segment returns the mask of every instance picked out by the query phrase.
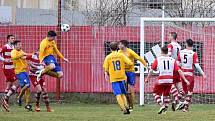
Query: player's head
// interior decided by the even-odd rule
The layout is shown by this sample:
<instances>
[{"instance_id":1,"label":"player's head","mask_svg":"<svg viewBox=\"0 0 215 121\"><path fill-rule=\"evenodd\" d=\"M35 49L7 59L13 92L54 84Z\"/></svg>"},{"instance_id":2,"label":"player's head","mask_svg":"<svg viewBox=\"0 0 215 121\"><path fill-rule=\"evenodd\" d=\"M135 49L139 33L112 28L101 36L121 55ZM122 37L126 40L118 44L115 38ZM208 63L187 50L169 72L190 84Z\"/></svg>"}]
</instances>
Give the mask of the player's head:
<instances>
[{"instance_id":1,"label":"player's head","mask_svg":"<svg viewBox=\"0 0 215 121\"><path fill-rule=\"evenodd\" d=\"M186 46L189 47L193 47L193 43L194 43L192 39L187 39L186 42Z\"/></svg>"},{"instance_id":2,"label":"player's head","mask_svg":"<svg viewBox=\"0 0 215 121\"><path fill-rule=\"evenodd\" d=\"M15 36L11 34L7 35L7 42L8 42L12 44L15 40Z\"/></svg>"},{"instance_id":3,"label":"player's head","mask_svg":"<svg viewBox=\"0 0 215 121\"><path fill-rule=\"evenodd\" d=\"M112 42L111 41L110 46L111 51L117 51L118 47L118 43L116 42Z\"/></svg>"},{"instance_id":4,"label":"player's head","mask_svg":"<svg viewBox=\"0 0 215 121\"><path fill-rule=\"evenodd\" d=\"M39 53L39 48L37 48L35 52L36 54Z\"/></svg>"},{"instance_id":5,"label":"player's head","mask_svg":"<svg viewBox=\"0 0 215 121\"><path fill-rule=\"evenodd\" d=\"M14 43L13 43L16 50L21 50L22 46L21 41L17 40L15 40Z\"/></svg>"},{"instance_id":6,"label":"player's head","mask_svg":"<svg viewBox=\"0 0 215 121\"><path fill-rule=\"evenodd\" d=\"M129 44L128 40L120 40L118 45L119 49L123 50L124 49L129 46L127 45Z\"/></svg>"},{"instance_id":7,"label":"player's head","mask_svg":"<svg viewBox=\"0 0 215 121\"><path fill-rule=\"evenodd\" d=\"M175 32L170 32L169 35L169 40L172 40L170 41L175 40L177 39L177 33Z\"/></svg>"},{"instance_id":8,"label":"player's head","mask_svg":"<svg viewBox=\"0 0 215 121\"><path fill-rule=\"evenodd\" d=\"M57 35L56 32L51 30L51 31L48 32L47 35L48 40L50 41L54 40Z\"/></svg>"},{"instance_id":9,"label":"player's head","mask_svg":"<svg viewBox=\"0 0 215 121\"><path fill-rule=\"evenodd\" d=\"M163 45L165 46L161 47L161 53L165 55L169 54L168 53L168 49L167 45Z\"/></svg>"}]
</instances>

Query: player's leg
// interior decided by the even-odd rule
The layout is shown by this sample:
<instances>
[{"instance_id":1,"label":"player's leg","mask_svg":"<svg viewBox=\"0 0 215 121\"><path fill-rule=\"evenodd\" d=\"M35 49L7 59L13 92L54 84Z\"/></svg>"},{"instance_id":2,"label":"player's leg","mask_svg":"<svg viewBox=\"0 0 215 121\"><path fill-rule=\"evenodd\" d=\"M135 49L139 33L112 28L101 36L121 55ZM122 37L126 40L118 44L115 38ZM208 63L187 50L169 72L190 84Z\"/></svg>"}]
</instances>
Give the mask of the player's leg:
<instances>
[{"instance_id":1,"label":"player's leg","mask_svg":"<svg viewBox=\"0 0 215 121\"><path fill-rule=\"evenodd\" d=\"M18 87L18 82L16 78L16 76L13 70L9 72L8 71L7 74L9 73L11 75L6 75L6 74L5 75L8 82L10 82L9 86L10 84L11 86L8 91L2 98L2 108L3 106L5 110L8 111L9 111L9 106L8 101L9 103L9 97L14 94L19 86ZM4 71L5 74L7 72Z\"/></svg>"},{"instance_id":2,"label":"player's leg","mask_svg":"<svg viewBox=\"0 0 215 121\"><path fill-rule=\"evenodd\" d=\"M155 93L153 93L154 98L158 105L161 106L162 106L162 103L161 96Z\"/></svg>"},{"instance_id":3,"label":"player's leg","mask_svg":"<svg viewBox=\"0 0 215 121\"><path fill-rule=\"evenodd\" d=\"M187 88L188 92L185 99L185 106L183 110L185 112L189 111L189 107L191 103L193 93L194 85L194 77L190 76L186 76L186 78L190 83L189 87L188 85Z\"/></svg>"},{"instance_id":4,"label":"player's leg","mask_svg":"<svg viewBox=\"0 0 215 121\"><path fill-rule=\"evenodd\" d=\"M30 79L27 73L28 72L23 72L18 74L17 73L17 78L18 78L21 89L21 90L17 98L18 98L18 101L21 101L23 96L25 93L26 91L26 102L25 109L30 110L28 111L32 110L32 106L30 104Z\"/></svg>"},{"instance_id":5,"label":"player's leg","mask_svg":"<svg viewBox=\"0 0 215 121\"><path fill-rule=\"evenodd\" d=\"M12 86L12 82L9 82L7 79L6 83L6 87L4 92L6 95Z\"/></svg>"},{"instance_id":6,"label":"player's leg","mask_svg":"<svg viewBox=\"0 0 215 121\"><path fill-rule=\"evenodd\" d=\"M62 76L63 75L53 71L49 71L45 73L48 75L56 78L61 78Z\"/></svg>"},{"instance_id":7,"label":"player's leg","mask_svg":"<svg viewBox=\"0 0 215 121\"><path fill-rule=\"evenodd\" d=\"M131 109L133 109L133 107L135 100L135 93L134 89L135 83L135 73L133 72L126 72L128 87L127 98L130 110Z\"/></svg>"},{"instance_id":8,"label":"player's leg","mask_svg":"<svg viewBox=\"0 0 215 121\"><path fill-rule=\"evenodd\" d=\"M40 77L41 78L42 75L47 73L48 72L50 73L48 74L55 76L53 77L61 78L62 77L62 73L57 73L57 72L61 71L60 65L58 64L56 58L52 55L48 55L50 56L45 57L43 61L46 65L47 66L43 69L35 73L39 74L38 75L38 79L37 79L38 81ZM49 72L49 71L53 71L53 72ZM53 73L54 71L55 73Z\"/></svg>"},{"instance_id":9,"label":"player's leg","mask_svg":"<svg viewBox=\"0 0 215 121\"><path fill-rule=\"evenodd\" d=\"M49 101L49 97L47 92L45 88L44 89L44 85L43 87L42 90L43 88L42 94L43 100L46 106L47 112L53 112L55 110L51 109Z\"/></svg>"},{"instance_id":10,"label":"player's leg","mask_svg":"<svg viewBox=\"0 0 215 121\"><path fill-rule=\"evenodd\" d=\"M122 92L121 88L122 90L122 84L121 83L123 82L112 82L112 87L114 95L116 96L117 102L120 108L123 110L124 114L130 114L129 110L126 106L127 104L125 102L126 99L123 97L125 97L126 89L124 84L124 88L125 92Z\"/></svg>"},{"instance_id":11,"label":"player's leg","mask_svg":"<svg viewBox=\"0 0 215 121\"><path fill-rule=\"evenodd\" d=\"M170 99L169 95L170 95L171 86L173 85L170 84L166 84L158 86L160 87L160 91L163 95L163 104L159 111L158 110L158 114L165 113L166 113L167 110L169 105Z\"/></svg>"},{"instance_id":12,"label":"player's leg","mask_svg":"<svg viewBox=\"0 0 215 121\"><path fill-rule=\"evenodd\" d=\"M40 79L38 83L37 78L37 76L31 75L29 75L31 83L32 83L36 90L35 99L36 100L35 111L38 112L40 111L40 99L42 91L42 88L40 84Z\"/></svg>"}]
</instances>

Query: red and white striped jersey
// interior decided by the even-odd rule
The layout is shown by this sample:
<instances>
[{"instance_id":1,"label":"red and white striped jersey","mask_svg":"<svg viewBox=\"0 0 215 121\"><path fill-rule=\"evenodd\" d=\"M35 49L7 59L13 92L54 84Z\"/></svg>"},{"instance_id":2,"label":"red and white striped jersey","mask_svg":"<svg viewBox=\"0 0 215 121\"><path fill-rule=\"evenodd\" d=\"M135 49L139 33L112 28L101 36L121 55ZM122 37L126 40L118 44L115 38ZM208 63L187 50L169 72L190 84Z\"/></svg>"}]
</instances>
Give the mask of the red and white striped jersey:
<instances>
[{"instance_id":1,"label":"red and white striped jersey","mask_svg":"<svg viewBox=\"0 0 215 121\"><path fill-rule=\"evenodd\" d=\"M199 63L199 62L198 58L197 53L192 50L185 49L181 51L180 52L178 56L178 60L181 66L182 70L183 70L185 75L193 76L194 70L194 65L195 63Z\"/></svg>"},{"instance_id":2,"label":"red and white striped jersey","mask_svg":"<svg viewBox=\"0 0 215 121\"><path fill-rule=\"evenodd\" d=\"M154 61L151 68L154 70L158 70L159 72L158 83L161 84L166 84L173 83L173 73L174 71L178 71L179 69L179 68L175 59L174 59L171 57L161 56L156 59Z\"/></svg>"},{"instance_id":3,"label":"red and white striped jersey","mask_svg":"<svg viewBox=\"0 0 215 121\"><path fill-rule=\"evenodd\" d=\"M170 42L172 43L168 44L168 55L173 58L176 59L177 59L178 54L181 50L181 48L180 44L179 44L176 42Z\"/></svg>"},{"instance_id":4,"label":"red and white striped jersey","mask_svg":"<svg viewBox=\"0 0 215 121\"><path fill-rule=\"evenodd\" d=\"M39 54L38 53L34 53L34 54L27 56L26 60L27 58L28 62L32 64L33 65L30 65L30 68L29 75L38 76L34 73L37 73L35 72L39 70L38 67L42 66L42 64L40 64L39 58ZM31 66L34 65L35 67ZM37 68L35 68L36 66Z\"/></svg>"},{"instance_id":5,"label":"red and white striped jersey","mask_svg":"<svg viewBox=\"0 0 215 121\"><path fill-rule=\"evenodd\" d=\"M11 59L11 52L14 48L14 46L9 44L6 44L0 49L0 53L2 57L6 60L8 61L3 62L3 69L14 69L14 67L13 63Z\"/></svg>"}]
</instances>

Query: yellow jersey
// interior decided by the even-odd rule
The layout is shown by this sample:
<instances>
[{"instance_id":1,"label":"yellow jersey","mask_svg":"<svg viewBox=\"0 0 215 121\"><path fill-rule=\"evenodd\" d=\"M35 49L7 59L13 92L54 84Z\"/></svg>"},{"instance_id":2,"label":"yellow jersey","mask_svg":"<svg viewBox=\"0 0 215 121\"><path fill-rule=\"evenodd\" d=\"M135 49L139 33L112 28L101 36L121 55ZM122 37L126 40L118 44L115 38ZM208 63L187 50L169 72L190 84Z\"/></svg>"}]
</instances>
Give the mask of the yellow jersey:
<instances>
[{"instance_id":1,"label":"yellow jersey","mask_svg":"<svg viewBox=\"0 0 215 121\"><path fill-rule=\"evenodd\" d=\"M24 56L24 52L21 50L17 51L19 50L13 49L11 52L11 59L12 59L15 70L15 73L18 74L22 72L26 72L27 70L28 65L26 61L26 58Z\"/></svg>"},{"instance_id":2,"label":"yellow jersey","mask_svg":"<svg viewBox=\"0 0 215 121\"><path fill-rule=\"evenodd\" d=\"M50 41L46 38L42 40L40 44L39 53L39 59L41 63L45 57L50 55L54 55L57 54L60 58L64 59L64 57L60 52L58 49L56 44L54 40L52 41Z\"/></svg>"},{"instance_id":3,"label":"yellow jersey","mask_svg":"<svg viewBox=\"0 0 215 121\"><path fill-rule=\"evenodd\" d=\"M113 51L111 54L107 55L104 61L103 67L105 71L105 72L109 73L110 78L110 82L114 82L126 80L125 69L125 64L127 64L129 66L133 65L132 61L128 59L125 55L122 54L117 52L118 51Z\"/></svg>"},{"instance_id":4,"label":"yellow jersey","mask_svg":"<svg viewBox=\"0 0 215 121\"><path fill-rule=\"evenodd\" d=\"M143 59L137 54L132 50L130 48L126 48L126 51L120 50L117 52L122 53L128 57L133 63L133 65L132 66L126 65L125 68L126 71L133 72L135 71L134 67L134 63L135 59L140 61L146 68L147 66L147 64L145 60Z\"/></svg>"}]
</instances>

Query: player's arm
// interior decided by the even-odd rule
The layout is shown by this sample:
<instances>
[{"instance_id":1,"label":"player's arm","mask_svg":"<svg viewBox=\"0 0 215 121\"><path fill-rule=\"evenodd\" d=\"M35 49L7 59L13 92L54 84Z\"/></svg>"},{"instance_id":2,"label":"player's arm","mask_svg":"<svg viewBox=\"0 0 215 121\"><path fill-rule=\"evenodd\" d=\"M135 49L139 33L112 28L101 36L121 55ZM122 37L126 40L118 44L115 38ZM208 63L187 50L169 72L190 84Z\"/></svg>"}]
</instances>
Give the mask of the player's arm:
<instances>
[{"instance_id":1,"label":"player's arm","mask_svg":"<svg viewBox=\"0 0 215 121\"><path fill-rule=\"evenodd\" d=\"M150 70L149 71L147 76L145 80L145 84L146 83L150 80L149 79L151 76L153 72L153 71L157 69L158 62L157 59L155 59L152 65Z\"/></svg>"},{"instance_id":2,"label":"player's arm","mask_svg":"<svg viewBox=\"0 0 215 121\"><path fill-rule=\"evenodd\" d=\"M131 60L126 56L123 54L122 53L123 60L128 66L132 66L133 64Z\"/></svg>"},{"instance_id":3,"label":"player's arm","mask_svg":"<svg viewBox=\"0 0 215 121\"><path fill-rule=\"evenodd\" d=\"M199 64L197 53L194 53L193 58L194 65L195 67L200 73L203 77L205 80L206 76Z\"/></svg>"},{"instance_id":4,"label":"player's arm","mask_svg":"<svg viewBox=\"0 0 215 121\"><path fill-rule=\"evenodd\" d=\"M1 53L0 57L0 61L6 62L5 61L7 60L2 57L2 53L5 52L6 48L4 45L1 49L0 47L0 55Z\"/></svg>"},{"instance_id":5,"label":"player's arm","mask_svg":"<svg viewBox=\"0 0 215 121\"><path fill-rule=\"evenodd\" d=\"M14 51L12 51L11 54L11 58L12 60L16 60L21 58L27 55L27 54L23 52L17 53Z\"/></svg>"},{"instance_id":6,"label":"player's arm","mask_svg":"<svg viewBox=\"0 0 215 121\"><path fill-rule=\"evenodd\" d=\"M109 81L109 68L108 57L106 57L103 64L104 72L105 76L105 80L108 81Z\"/></svg>"},{"instance_id":7,"label":"player's arm","mask_svg":"<svg viewBox=\"0 0 215 121\"><path fill-rule=\"evenodd\" d=\"M146 68L147 66L147 65L146 61L133 51L131 51L132 56L136 59L140 61Z\"/></svg>"},{"instance_id":8,"label":"player's arm","mask_svg":"<svg viewBox=\"0 0 215 121\"><path fill-rule=\"evenodd\" d=\"M47 45L46 44L43 40L40 44L39 51L39 57L40 63L42 60L44 51L45 51Z\"/></svg>"},{"instance_id":9,"label":"player's arm","mask_svg":"<svg viewBox=\"0 0 215 121\"><path fill-rule=\"evenodd\" d=\"M173 47L171 44L168 44L167 48L168 46L168 56L171 56L172 55Z\"/></svg>"},{"instance_id":10,"label":"player's arm","mask_svg":"<svg viewBox=\"0 0 215 121\"><path fill-rule=\"evenodd\" d=\"M187 85L190 85L190 82L186 79L184 74L180 68L179 67L176 61L175 60L174 67L174 71L178 71L178 72L181 77L185 82Z\"/></svg>"},{"instance_id":11,"label":"player's arm","mask_svg":"<svg viewBox=\"0 0 215 121\"><path fill-rule=\"evenodd\" d=\"M177 59L177 63L180 67L181 65L181 57L179 52Z\"/></svg>"},{"instance_id":12,"label":"player's arm","mask_svg":"<svg viewBox=\"0 0 215 121\"><path fill-rule=\"evenodd\" d=\"M69 62L69 60L64 57L62 53L58 50L57 45L54 41L54 49L56 54L62 59L67 62Z\"/></svg>"}]
</instances>

